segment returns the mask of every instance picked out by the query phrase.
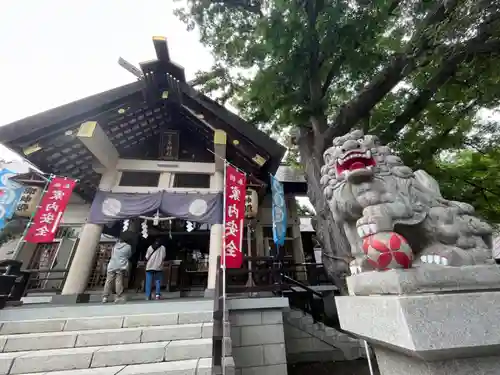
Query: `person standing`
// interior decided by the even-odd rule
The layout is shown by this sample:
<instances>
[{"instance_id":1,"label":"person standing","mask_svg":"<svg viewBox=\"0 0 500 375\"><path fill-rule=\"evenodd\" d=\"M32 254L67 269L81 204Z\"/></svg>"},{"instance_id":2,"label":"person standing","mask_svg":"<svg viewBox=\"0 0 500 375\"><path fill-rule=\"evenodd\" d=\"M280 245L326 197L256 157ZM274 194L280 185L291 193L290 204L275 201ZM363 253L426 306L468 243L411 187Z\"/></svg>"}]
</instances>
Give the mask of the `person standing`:
<instances>
[{"instance_id":1,"label":"person standing","mask_svg":"<svg viewBox=\"0 0 500 375\"><path fill-rule=\"evenodd\" d=\"M145 287L146 299L149 300L151 299L152 286L153 280L155 283L155 296L156 300L159 300L161 295L160 293L161 283L163 271L163 263L166 256L166 250L164 246L160 242L157 238L152 245L147 249L146 256L146 280Z\"/></svg>"},{"instance_id":2,"label":"person standing","mask_svg":"<svg viewBox=\"0 0 500 375\"><path fill-rule=\"evenodd\" d=\"M112 294L113 283L115 286L116 297L115 302L124 302L124 278L129 266L129 259L132 254L132 246L125 241L119 240L113 247L110 260L107 267L107 274L103 294L102 302L107 304L109 296Z\"/></svg>"}]
</instances>

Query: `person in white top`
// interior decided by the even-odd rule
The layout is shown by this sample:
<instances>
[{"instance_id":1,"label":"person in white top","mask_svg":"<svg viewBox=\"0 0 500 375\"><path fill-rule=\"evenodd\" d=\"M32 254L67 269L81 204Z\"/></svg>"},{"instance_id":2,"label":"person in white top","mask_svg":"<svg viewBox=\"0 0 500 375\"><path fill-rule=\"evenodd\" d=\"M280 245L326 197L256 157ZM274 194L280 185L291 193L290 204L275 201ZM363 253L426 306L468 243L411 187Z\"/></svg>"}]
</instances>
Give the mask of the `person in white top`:
<instances>
[{"instance_id":1,"label":"person in white top","mask_svg":"<svg viewBox=\"0 0 500 375\"><path fill-rule=\"evenodd\" d=\"M158 301L161 295L160 292L163 269L163 263L166 256L166 250L164 246L160 242L157 238L154 243L147 249L146 256L146 283L145 287L146 299L149 300L151 299L152 286L153 280L155 283L155 296Z\"/></svg>"}]
</instances>

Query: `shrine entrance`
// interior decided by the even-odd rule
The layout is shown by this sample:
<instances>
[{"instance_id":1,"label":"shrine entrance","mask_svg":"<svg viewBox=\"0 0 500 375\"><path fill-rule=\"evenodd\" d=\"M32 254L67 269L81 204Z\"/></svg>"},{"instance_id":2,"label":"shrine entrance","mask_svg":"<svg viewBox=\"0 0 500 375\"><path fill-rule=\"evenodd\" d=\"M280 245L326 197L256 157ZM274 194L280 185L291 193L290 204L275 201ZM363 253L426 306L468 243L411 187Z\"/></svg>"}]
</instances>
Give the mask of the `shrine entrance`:
<instances>
[{"instance_id":1,"label":"shrine entrance","mask_svg":"<svg viewBox=\"0 0 500 375\"><path fill-rule=\"evenodd\" d=\"M167 254L163 266L162 295L167 296L197 296L202 295L207 287L210 239L210 224L203 224L180 219L164 220L155 225L151 221L147 222L147 230L145 230L144 221L134 220L134 230L139 227L140 233L127 233L127 238L132 238L133 254L130 260L130 265L126 285L128 294L143 294L145 283L146 261L145 256L148 248L158 239L165 248ZM114 243L101 243L97 251L96 258L88 286L88 290L102 290L106 277L106 268L109 261ZM147 238L142 234L147 231ZM119 225L123 226L123 222Z\"/></svg>"}]
</instances>

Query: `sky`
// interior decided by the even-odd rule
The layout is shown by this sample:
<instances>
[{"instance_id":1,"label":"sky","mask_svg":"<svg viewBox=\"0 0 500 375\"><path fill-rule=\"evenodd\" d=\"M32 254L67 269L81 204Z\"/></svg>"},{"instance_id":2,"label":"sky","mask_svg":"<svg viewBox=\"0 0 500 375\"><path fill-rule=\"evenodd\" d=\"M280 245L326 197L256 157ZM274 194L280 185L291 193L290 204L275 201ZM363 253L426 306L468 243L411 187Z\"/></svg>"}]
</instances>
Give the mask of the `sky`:
<instances>
[{"instance_id":1,"label":"sky","mask_svg":"<svg viewBox=\"0 0 500 375\"><path fill-rule=\"evenodd\" d=\"M55 107L107 90L135 81L135 77L116 63L120 56L137 66L139 62L156 58L151 36L159 35L167 37L171 59L185 68L187 79L191 79L198 70L209 70L213 63L213 59L209 51L202 46L197 31L187 32L184 24L173 15L174 0L149 0L145 1L131 0L1 0L0 23L0 126ZM12 159L16 156L0 144L0 159Z\"/></svg>"},{"instance_id":2,"label":"sky","mask_svg":"<svg viewBox=\"0 0 500 375\"><path fill-rule=\"evenodd\" d=\"M197 31L187 31L185 26L172 12L178 4L172 0L6 0L0 0L0 126L4 125L61 105L135 81L135 77L117 64L118 58L122 57L137 66L139 62L155 59L156 55L152 41L153 36L167 36L171 59L185 68L187 80L192 79L197 71L210 69L214 61L210 51L201 45ZM21 158L0 144L0 160L15 160ZM309 205L306 199L300 198L301 204Z\"/></svg>"}]
</instances>

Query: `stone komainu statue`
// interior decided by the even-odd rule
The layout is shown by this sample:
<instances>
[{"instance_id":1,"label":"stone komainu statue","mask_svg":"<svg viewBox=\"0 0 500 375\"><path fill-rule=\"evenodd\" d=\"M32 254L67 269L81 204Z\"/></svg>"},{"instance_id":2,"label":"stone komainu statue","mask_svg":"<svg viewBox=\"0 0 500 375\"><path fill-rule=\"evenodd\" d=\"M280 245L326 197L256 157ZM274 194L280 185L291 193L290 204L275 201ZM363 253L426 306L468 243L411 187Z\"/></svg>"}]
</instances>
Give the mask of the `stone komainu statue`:
<instances>
[{"instance_id":1,"label":"stone komainu statue","mask_svg":"<svg viewBox=\"0 0 500 375\"><path fill-rule=\"evenodd\" d=\"M351 271L358 272L372 269L363 250L363 240L380 232L396 232L405 238L412 250L415 264L422 263L431 263L446 266L460 266L493 263L491 250L492 244L492 228L485 222L474 216L474 208L469 204L443 199L437 181L425 172L421 170L414 172L402 163L401 159L392 153L388 147L380 145L376 136L364 135L362 131L357 130L333 140L333 146L325 151L321 182L326 197L335 220L343 224L349 242L354 260L351 264Z\"/></svg>"}]
</instances>

